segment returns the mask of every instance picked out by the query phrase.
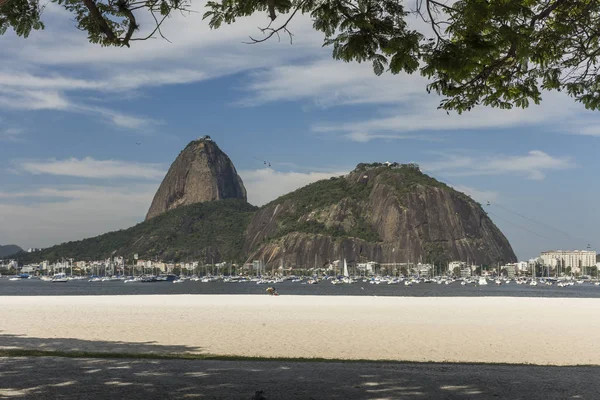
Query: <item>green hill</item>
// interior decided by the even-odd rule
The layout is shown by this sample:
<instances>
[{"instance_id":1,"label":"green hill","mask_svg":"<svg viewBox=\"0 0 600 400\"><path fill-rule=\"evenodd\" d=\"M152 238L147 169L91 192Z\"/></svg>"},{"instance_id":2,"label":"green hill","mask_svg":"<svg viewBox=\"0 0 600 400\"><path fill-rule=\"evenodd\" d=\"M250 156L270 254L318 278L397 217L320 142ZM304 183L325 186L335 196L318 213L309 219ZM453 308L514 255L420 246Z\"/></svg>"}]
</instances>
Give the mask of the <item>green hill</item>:
<instances>
[{"instance_id":1,"label":"green hill","mask_svg":"<svg viewBox=\"0 0 600 400\"><path fill-rule=\"evenodd\" d=\"M211 262L232 261L243 261L242 249L244 241L244 233L251 217L257 208L240 199L229 199L195 204L178 208L127 229L111 232L96 237L61 244L33 253L20 252L17 256L20 263L28 263L46 260L53 262L65 258L72 258L79 261L99 260L114 256L121 256L131 259L136 252L140 259L157 259L176 262L191 260Z\"/></svg>"},{"instance_id":2,"label":"green hill","mask_svg":"<svg viewBox=\"0 0 600 400\"><path fill-rule=\"evenodd\" d=\"M16 245L0 245L0 258L4 257L8 257L15 254L23 251L23 249Z\"/></svg>"},{"instance_id":3,"label":"green hill","mask_svg":"<svg viewBox=\"0 0 600 400\"><path fill-rule=\"evenodd\" d=\"M316 182L280 197L259 209L248 226L244 250L249 259L264 260L267 265L301 265L310 267L341 259L358 262L399 263L427 261L443 265L455 260L467 260L485 265L515 261L516 257L508 241L487 215L481 205L468 196L421 172L417 164L360 164L347 175Z\"/></svg>"}]
</instances>

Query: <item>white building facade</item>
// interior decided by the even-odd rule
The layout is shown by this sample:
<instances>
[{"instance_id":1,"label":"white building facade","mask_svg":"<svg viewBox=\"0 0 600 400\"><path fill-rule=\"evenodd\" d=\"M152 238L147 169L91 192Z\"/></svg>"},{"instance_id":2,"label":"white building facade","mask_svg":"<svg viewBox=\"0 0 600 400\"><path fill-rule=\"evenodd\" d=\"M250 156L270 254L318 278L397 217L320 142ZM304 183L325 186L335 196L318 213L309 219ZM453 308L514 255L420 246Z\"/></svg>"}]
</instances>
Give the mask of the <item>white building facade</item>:
<instances>
[{"instance_id":1,"label":"white building facade","mask_svg":"<svg viewBox=\"0 0 600 400\"><path fill-rule=\"evenodd\" d=\"M577 269L578 270L584 267L596 266L596 252L587 250L576 250L570 251L556 250L554 251L548 251L540 253L543 265L553 267Z\"/></svg>"}]
</instances>

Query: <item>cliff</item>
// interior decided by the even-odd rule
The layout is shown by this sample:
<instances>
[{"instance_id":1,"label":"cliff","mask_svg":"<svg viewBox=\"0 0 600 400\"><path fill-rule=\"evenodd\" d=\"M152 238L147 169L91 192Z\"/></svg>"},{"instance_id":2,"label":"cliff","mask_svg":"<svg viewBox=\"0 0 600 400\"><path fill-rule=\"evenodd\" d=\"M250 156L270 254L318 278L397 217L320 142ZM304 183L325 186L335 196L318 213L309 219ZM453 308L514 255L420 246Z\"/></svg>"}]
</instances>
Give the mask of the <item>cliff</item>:
<instances>
[{"instance_id":1,"label":"cliff","mask_svg":"<svg viewBox=\"0 0 600 400\"><path fill-rule=\"evenodd\" d=\"M346 176L317 182L281 197L261 208L253 217L247 229L244 250L249 260L260 259L271 265L283 264L309 268L344 258L351 262L375 261L380 263L433 262L439 265L456 259L486 265L494 265L498 262L515 262L516 257L507 239L488 217L480 205L467 196L420 172L416 166L387 166L379 164L359 164L356 169Z\"/></svg>"},{"instance_id":2,"label":"cliff","mask_svg":"<svg viewBox=\"0 0 600 400\"><path fill-rule=\"evenodd\" d=\"M227 155L209 137L190 142L172 164L154 197L145 220L153 218L177 207L198 203L231 198L246 200L246 190L241 179L238 175L233 164Z\"/></svg>"}]
</instances>

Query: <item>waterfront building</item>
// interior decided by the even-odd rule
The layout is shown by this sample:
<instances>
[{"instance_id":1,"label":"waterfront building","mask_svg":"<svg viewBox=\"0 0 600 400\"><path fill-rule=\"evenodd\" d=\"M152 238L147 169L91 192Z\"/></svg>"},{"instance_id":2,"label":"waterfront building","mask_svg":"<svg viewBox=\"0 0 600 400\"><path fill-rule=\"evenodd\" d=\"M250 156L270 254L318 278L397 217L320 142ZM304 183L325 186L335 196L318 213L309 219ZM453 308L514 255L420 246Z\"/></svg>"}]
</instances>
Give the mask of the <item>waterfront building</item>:
<instances>
[{"instance_id":1,"label":"waterfront building","mask_svg":"<svg viewBox=\"0 0 600 400\"><path fill-rule=\"evenodd\" d=\"M508 278L512 279L515 277L516 273L516 272L520 267L520 265L518 265L523 263L510 263L508 264L507 264L502 268L506 270Z\"/></svg>"},{"instance_id":2,"label":"waterfront building","mask_svg":"<svg viewBox=\"0 0 600 400\"><path fill-rule=\"evenodd\" d=\"M465 267L466 267L466 262L462 261L451 261L448 265L448 270L452 273L455 269L456 268L461 269Z\"/></svg>"},{"instance_id":3,"label":"waterfront building","mask_svg":"<svg viewBox=\"0 0 600 400\"><path fill-rule=\"evenodd\" d=\"M377 263L372 261L368 261L370 262L362 263L357 263L357 269L360 271L368 273L374 273L377 265Z\"/></svg>"},{"instance_id":4,"label":"waterfront building","mask_svg":"<svg viewBox=\"0 0 600 400\"><path fill-rule=\"evenodd\" d=\"M520 272L524 272L529 271L531 270L530 265L530 261L525 261L517 262L516 265L516 270Z\"/></svg>"},{"instance_id":5,"label":"waterfront building","mask_svg":"<svg viewBox=\"0 0 600 400\"><path fill-rule=\"evenodd\" d=\"M460 276L463 278L468 278L472 276L472 271L471 267L467 266L465 262L464 264L461 268L460 266Z\"/></svg>"},{"instance_id":6,"label":"waterfront building","mask_svg":"<svg viewBox=\"0 0 600 400\"><path fill-rule=\"evenodd\" d=\"M585 268L591 267L596 265L596 251L584 250L574 250L570 251L558 250L542 252L540 257L543 265L548 267L557 268L561 271L567 268L570 268L573 273L583 272Z\"/></svg>"}]
</instances>

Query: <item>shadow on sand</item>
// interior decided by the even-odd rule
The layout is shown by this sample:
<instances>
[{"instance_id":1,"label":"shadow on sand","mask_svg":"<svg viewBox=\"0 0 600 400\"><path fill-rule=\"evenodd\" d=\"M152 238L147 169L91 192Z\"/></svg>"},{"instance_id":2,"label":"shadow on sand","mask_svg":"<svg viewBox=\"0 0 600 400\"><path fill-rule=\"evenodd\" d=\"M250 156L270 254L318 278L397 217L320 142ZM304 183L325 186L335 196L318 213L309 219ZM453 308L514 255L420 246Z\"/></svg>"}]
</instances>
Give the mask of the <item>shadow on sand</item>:
<instances>
[{"instance_id":1,"label":"shadow on sand","mask_svg":"<svg viewBox=\"0 0 600 400\"><path fill-rule=\"evenodd\" d=\"M0 349L20 349L46 351L75 352L110 353L143 354L151 353L162 354L201 353L202 349L198 347L193 347L181 345L160 345L155 342L126 342L94 340L86 340L71 338L38 338L20 335L8 334L0 333Z\"/></svg>"},{"instance_id":2,"label":"shadow on sand","mask_svg":"<svg viewBox=\"0 0 600 400\"><path fill-rule=\"evenodd\" d=\"M178 399L191 398L224 399L461 399L590 399L597 398L600 388L597 377L600 372L600 367L571 367L414 363L359 363L325 362L181 360L153 359L34 357L0 357L0 398L31 399ZM128 343L78 340L74 339L45 339L0 334L0 348L72 351L89 351L95 348L128 353L172 353L199 352L201 349L182 346L163 346L150 343ZM255 396L256 391L263 391L264 398Z\"/></svg>"}]
</instances>

